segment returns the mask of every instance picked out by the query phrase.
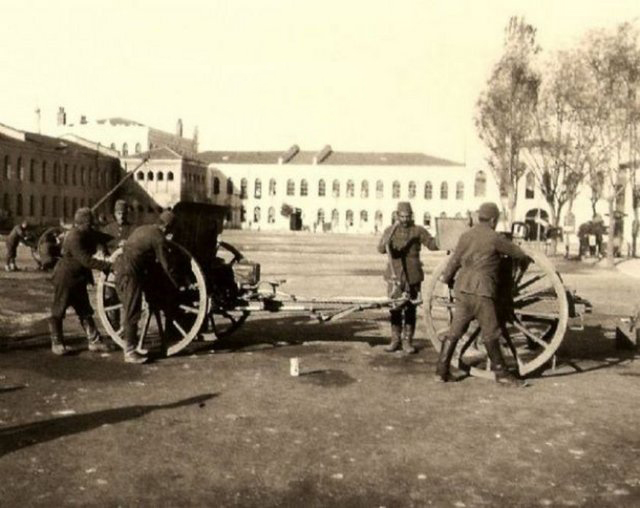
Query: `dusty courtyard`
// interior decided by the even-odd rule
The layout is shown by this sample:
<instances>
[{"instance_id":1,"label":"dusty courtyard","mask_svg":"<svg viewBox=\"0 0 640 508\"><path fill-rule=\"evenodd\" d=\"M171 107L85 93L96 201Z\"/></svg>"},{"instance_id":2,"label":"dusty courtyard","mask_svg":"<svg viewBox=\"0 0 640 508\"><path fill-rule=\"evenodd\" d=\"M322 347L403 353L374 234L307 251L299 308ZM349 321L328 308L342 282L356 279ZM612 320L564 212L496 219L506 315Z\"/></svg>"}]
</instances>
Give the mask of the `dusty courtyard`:
<instances>
[{"instance_id":1,"label":"dusty courtyard","mask_svg":"<svg viewBox=\"0 0 640 508\"><path fill-rule=\"evenodd\" d=\"M388 328L385 311L354 314L342 321L321 325L302 316L253 317L225 343L143 366L125 365L120 355L100 356L83 351L71 357L55 358L41 345L51 289L45 275L32 271L0 274L0 506L401 506L640 506L640 431L640 369L633 352L616 348L611 332L618 318L631 312L640 301L640 279L593 264L558 260L557 265L567 285L594 304L584 330L567 333L556 370L530 380L529 389L506 389L476 378L443 385L432 382L436 354L424 338L422 322L417 331L419 354L410 357L382 352ZM382 296L385 290L380 275L385 258L375 252L375 236L246 233L231 231L223 236L262 266L262 279L287 279L284 290L308 296ZM439 253L422 253L427 272L443 257ZM289 376L290 357L300 357L302 376ZM80 336L74 315L65 320L68 334ZM19 264L34 270L27 251L21 249Z\"/></svg>"}]
</instances>

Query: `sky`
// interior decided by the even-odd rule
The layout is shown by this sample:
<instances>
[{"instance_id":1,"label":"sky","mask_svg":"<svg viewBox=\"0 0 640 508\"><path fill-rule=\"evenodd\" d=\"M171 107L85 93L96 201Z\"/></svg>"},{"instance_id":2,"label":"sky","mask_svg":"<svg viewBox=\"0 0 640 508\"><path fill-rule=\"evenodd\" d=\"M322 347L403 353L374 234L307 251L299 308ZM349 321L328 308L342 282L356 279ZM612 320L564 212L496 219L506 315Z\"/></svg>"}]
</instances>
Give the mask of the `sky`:
<instances>
[{"instance_id":1,"label":"sky","mask_svg":"<svg viewBox=\"0 0 640 508\"><path fill-rule=\"evenodd\" d=\"M0 123L33 132L38 129L35 111L39 107L43 134L54 121L58 106L64 106L71 122L85 114L89 119L120 116L173 132L178 118L182 118L188 137L198 125L201 150L285 150L294 143L307 150L318 150L328 143L337 151L416 151L467 163L482 151L473 124L476 100L502 50L504 29L511 15L522 16L537 28L538 41L545 52L575 44L587 30L640 19L640 2L623 0L321 0L112 0L0 1L0 81Z\"/></svg>"}]
</instances>

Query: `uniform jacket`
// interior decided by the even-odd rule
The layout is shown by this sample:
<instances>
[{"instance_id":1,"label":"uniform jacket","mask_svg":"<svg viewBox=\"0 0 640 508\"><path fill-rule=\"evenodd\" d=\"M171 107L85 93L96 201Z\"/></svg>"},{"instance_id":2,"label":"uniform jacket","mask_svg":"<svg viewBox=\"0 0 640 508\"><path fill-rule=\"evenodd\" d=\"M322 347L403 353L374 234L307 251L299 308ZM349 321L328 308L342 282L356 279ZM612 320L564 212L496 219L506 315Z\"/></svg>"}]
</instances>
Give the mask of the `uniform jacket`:
<instances>
[{"instance_id":1,"label":"uniform jacket","mask_svg":"<svg viewBox=\"0 0 640 508\"><path fill-rule=\"evenodd\" d=\"M124 246L122 255L117 259L115 269L118 274L127 274L135 276L139 278L144 277L153 263L157 261L161 264L165 272L171 280L175 282L172 276L169 264L167 258L167 242L163 233L157 225L144 225L136 228L129 236Z\"/></svg>"},{"instance_id":2,"label":"uniform jacket","mask_svg":"<svg viewBox=\"0 0 640 508\"><path fill-rule=\"evenodd\" d=\"M133 225L127 222L121 225L114 221L105 226L102 230L103 233L111 237L107 244L108 252L113 252L120 246L121 242L127 239L135 228Z\"/></svg>"},{"instance_id":3,"label":"uniform jacket","mask_svg":"<svg viewBox=\"0 0 640 508\"><path fill-rule=\"evenodd\" d=\"M395 273L401 286L417 284L425 280L420 259L420 252L422 244L430 250L437 250L437 242L428 232L425 228L412 224L406 227L398 224L394 229L394 225L386 228L378 245L378 250L381 254L386 252L386 246L390 236L392 261ZM391 281L394 276L388 263L384 275L385 280Z\"/></svg>"},{"instance_id":4,"label":"uniform jacket","mask_svg":"<svg viewBox=\"0 0 640 508\"><path fill-rule=\"evenodd\" d=\"M62 257L55 267L52 278L55 283L70 286L81 283L93 283L91 269L100 270L105 270L110 267L110 263L92 257L97 251L97 246L106 244L107 238L104 234L92 229L82 230L75 227L65 235L65 237L62 248Z\"/></svg>"},{"instance_id":5,"label":"uniform jacket","mask_svg":"<svg viewBox=\"0 0 640 508\"><path fill-rule=\"evenodd\" d=\"M528 257L519 247L496 232L487 223L478 223L469 230L462 234L454 251L441 277L444 282L449 283L459 269L454 288L454 291L481 296L495 298L500 258L502 254L510 256L516 259L524 259Z\"/></svg>"}]
</instances>

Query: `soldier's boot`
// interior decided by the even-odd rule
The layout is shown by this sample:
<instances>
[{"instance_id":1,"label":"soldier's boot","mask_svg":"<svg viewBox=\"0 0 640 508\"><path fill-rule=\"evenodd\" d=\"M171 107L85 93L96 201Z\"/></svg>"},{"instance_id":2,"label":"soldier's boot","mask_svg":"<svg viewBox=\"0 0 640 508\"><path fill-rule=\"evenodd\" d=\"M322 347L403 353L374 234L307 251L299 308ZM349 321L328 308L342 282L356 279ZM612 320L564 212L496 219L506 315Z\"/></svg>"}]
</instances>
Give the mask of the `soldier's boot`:
<instances>
[{"instance_id":1,"label":"soldier's boot","mask_svg":"<svg viewBox=\"0 0 640 508\"><path fill-rule=\"evenodd\" d=\"M502 385L516 387L522 387L526 385L524 381L520 379L508 370L501 350L500 345L498 340L493 340L486 343L485 344L488 356L493 366L497 383Z\"/></svg>"},{"instance_id":2,"label":"soldier's boot","mask_svg":"<svg viewBox=\"0 0 640 508\"><path fill-rule=\"evenodd\" d=\"M81 319L80 321L86 335L88 343L88 351L94 352L107 353L115 351L115 346L100 336L92 316L88 316Z\"/></svg>"},{"instance_id":3,"label":"soldier's boot","mask_svg":"<svg viewBox=\"0 0 640 508\"><path fill-rule=\"evenodd\" d=\"M456 346L456 342L447 336L442 342L436 368L435 379L438 382L446 382L450 380L450 365Z\"/></svg>"},{"instance_id":4,"label":"soldier's boot","mask_svg":"<svg viewBox=\"0 0 640 508\"><path fill-rule=\"evenodd\" d=\"M64 342L63 335L62 319L51 317L49 320L49 326L51 342L51 350L53 354L60 356L67 354L69 351L66 347Z\"/></svg>"},{"instance_id":5,"label":"soldier's boot","mask_svg":"<svg viewBox=\"0 0 640 508\"><path fill-rule=\"evenodd\" d=\"M136 350L138 343L137 330L137 326L133 326L129 328L125 328L125 339L126 343L124 353L124 359L125 363L129 363L140 364L145 363L148 359L148 357L137 352Z\"/></svg>"},{"instance_id":6,"label":"soldier's boot","mask_svg":"<svg viewBox=\"0 0 640 508\"><path fill-rule=\"evenodd\" d=\"M405 324L403 328L402 341L402 349L405 354L414 354L417 352L416 348L412 345L413 338L415 331L415 324Z\"/></svg>"},{"instance_id":7,"label":"soldier's boot","mask_svg":"<svg viewBox=\"0 0 640 508\"><path fill-rule=\"evenodd\" d=\"M384 352L394 352L400 349L401 343L402 325L391 324L391 341L389 345L384 348Z\"/></svg>"}]
</instances>

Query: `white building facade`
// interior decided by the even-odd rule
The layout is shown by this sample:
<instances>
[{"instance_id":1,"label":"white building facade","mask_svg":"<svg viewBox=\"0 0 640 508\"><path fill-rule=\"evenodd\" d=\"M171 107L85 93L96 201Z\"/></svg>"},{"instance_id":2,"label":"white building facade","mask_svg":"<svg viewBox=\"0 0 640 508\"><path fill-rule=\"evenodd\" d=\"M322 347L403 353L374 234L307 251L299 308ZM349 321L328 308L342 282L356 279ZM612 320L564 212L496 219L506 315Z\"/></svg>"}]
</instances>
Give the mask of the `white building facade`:
<instances>
[{"instance_id":1,"label":"white building facade","mask_svg":"<svg viewBox=\"0 0 640 508\"><path fill-rule=\"evenodd\" d=\"M345 233L373 233L381 231L392 222L398 201L408 201L412 204L415 222L435 232L435 217L465 217L487 198L487 172L470 170L464 165L420 153L389 153L335 152L328 146L317 152L301 151L295 145L285 152L206 152L199 154L199 158L208 163L207 194L209 202L230 207L228 226L246 229L273 230L303 229L317 232L326 231Z\"/></svg>"}]
</instances>

